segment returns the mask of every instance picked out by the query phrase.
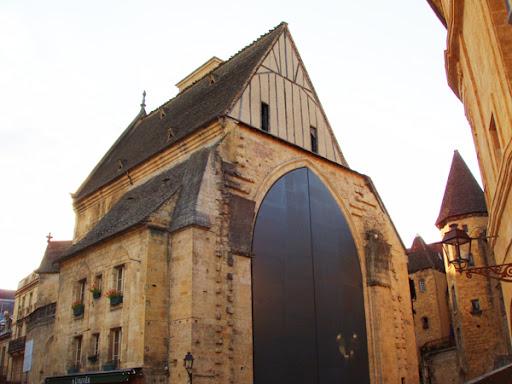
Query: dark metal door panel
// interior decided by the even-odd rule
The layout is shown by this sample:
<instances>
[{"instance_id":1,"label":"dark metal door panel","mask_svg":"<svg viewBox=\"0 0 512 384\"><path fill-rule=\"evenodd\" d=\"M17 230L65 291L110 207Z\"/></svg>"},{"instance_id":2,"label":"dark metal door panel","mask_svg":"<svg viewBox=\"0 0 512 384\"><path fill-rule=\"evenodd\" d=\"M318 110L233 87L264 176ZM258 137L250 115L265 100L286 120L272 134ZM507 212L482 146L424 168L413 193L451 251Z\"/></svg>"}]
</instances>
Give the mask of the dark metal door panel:
<instances>
[{"instance_id":1,"label":"dark metal door panel","mask_svg":"<svg viewBox=\"0 0 512 384\"><path fill-rule=\"evenodd\" d=\"M341 383L369 383L369 374L365 317L361 274L358 255L350 229L338 205L326 187L314 173L308 170L311 218L312 242L314 266L317 340L320 384Z\"/></svg>"},{"instance_id":2,"label":"dark metal door panel","mask_svg":"<svg viewBox=\"0 0 512 384\"><path fill-rule=\"evenodd\" d=\"M289 173L275 183L266 196L259 210L253 238L253 308L254 368L255 384L281 384L285 383L304 384L316 384L317 380L314 297L309 215L307 169L299 169Z\"/></svg>"},{"instance_id":3,"label":"dark metal door panel","mask_svg":"<svg viewBox=\"0 0 512 384\"><path fill-rule=\"evenodd\" d=\"M369 383L366 331L361 273L356 248L348 225L336 202L320 179L305 167L286 174L272 186L260 207L255 226L253 240L253 305L254 371L255 384L302 384Z\"/></svg>"}]
</instances>

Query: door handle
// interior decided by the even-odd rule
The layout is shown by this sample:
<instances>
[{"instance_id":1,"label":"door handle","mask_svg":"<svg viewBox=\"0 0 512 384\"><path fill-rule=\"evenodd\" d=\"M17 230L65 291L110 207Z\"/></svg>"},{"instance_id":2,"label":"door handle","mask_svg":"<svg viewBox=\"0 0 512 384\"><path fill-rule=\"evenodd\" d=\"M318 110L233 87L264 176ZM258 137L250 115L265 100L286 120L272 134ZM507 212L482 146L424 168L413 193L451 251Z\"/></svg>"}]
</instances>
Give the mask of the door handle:
<instances>
[{"instance_id":1,"label":"door handle","mask_svg":"<svg viewBox=\"0 0 512 384\"><path fill-rule=\"evenodd\" d=\"M338 349L342 357L346 360L348 360L354 357L358 339L358 335L354 332L349 340L346 340L340 332L336 337L336 341L338 345Z\"/></svg>"}]
</instances>

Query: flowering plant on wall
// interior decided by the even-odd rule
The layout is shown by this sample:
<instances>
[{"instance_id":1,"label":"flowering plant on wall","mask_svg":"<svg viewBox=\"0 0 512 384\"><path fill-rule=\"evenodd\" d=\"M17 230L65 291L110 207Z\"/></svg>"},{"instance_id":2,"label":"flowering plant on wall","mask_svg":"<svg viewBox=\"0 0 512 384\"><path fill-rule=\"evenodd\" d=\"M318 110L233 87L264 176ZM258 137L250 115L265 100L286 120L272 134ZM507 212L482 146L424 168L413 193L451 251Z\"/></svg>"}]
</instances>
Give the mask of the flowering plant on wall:
<instances>
[{"instance_id":1,"label":"flowering plant on wall","mask_svg":"<svg viewBox=\"0 0 512 384\"><path fill-rule=\"evenodd\" d=\"M101 289L95 284L90 288L90 292L92 293L94 299L101 297Z\"/></svg>"},{"instance_id":2,"label":"flowering plant on wall","mask_svg":"<svg viewBox=\"0 0 512 384\"><path fill-rule=\"evenodd\" d=\"M79 316L83 314L84 310L84 305L82 301L81 300L77 300L73 302L71 307L72 307L73 312L74 316Z\"/></svg>"},{"instance_id":3,"label":"flowering plant on wall","mask_svg":"<svg viewBox=\"0 0 512 384\"><path fill-rule=\"evenodd\" d=\"M115 306L123 302L123 293L113 288L106 292L106 296L109 298L111 306Z\"/></svg>"}]
</instances>

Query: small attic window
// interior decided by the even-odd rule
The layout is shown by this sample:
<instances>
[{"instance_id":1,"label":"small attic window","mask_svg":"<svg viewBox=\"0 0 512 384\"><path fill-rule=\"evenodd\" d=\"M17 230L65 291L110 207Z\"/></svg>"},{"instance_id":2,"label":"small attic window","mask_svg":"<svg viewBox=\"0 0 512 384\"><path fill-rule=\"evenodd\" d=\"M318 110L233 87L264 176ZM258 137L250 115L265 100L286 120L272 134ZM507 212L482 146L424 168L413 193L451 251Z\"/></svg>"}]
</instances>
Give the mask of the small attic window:
<instances>
[{"instance_id":1,"label":"small attic window","mask_svg":"<svg viewBox=\"0 0 512 384\"><path fill-rule=\"evenodd\" d=\"M118 161L118 169L119 171L123 169L125 165L125 161L120 159Z\"/></svg>"},{"instance_id":2,"label":"small attic window","mask_svg":"<svg viewBox=\"0 0 512 384\"><path fill-rule=\"evenodd\" d=\"M261 104L261 129L266 132L269 132L269 105L263 102Z\"/></svg>"},{"instance_id":3,"label":"small attic window","mask_svg":"<svg viewBox=\"0 0 512 384\"><path fill-rule=\"evenodd\" d=\"M317 128L312 126L310 126L310 135L311 147L311 151L315 153L318 153L318 135Z\"/></svg>"},{"instance_id":4,"label":"small attic window","mask_svg":"<svg viewBox=\"0 0 512 384\"><path fill-rule=\"evenodd\" d=\"M164 109L162 107L159 111L159 116L161 121L162 120L166 117L166 113Z\"/></svg>"},{"instance_id":5,"label":"small attic window","mask_svg":"<svg viewBox=\"0 0 512 384\"><path fill-rule=\"evenodd\" d=\"M216 78L215 74L211 73L208 76L208 80L210 85L214 84L216 82Z\"/></svg>"}]
</instances>

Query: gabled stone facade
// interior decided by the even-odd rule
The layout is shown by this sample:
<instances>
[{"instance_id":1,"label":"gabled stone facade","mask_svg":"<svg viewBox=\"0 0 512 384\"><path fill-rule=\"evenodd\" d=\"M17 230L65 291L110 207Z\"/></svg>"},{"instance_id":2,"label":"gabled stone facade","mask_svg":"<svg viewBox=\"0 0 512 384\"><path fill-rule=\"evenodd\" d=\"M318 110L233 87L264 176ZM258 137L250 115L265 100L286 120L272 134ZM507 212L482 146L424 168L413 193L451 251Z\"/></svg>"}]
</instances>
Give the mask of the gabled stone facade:
<instances>
[{"instance_id":1,"label":"gabled stone facade","mask_svg":"<svg viewBox=\"0 0 512 384\"><path fill-rule=\"evenodd\" d=\"M352 316L350 296L332 305L332 318L341 318L339 334L325 335L327 342L317 350L328 350L327 360L315 358L292 373L304 378L302 373L325 374L314 367L323 363L335 377L365 377L361 382L382 383L418 383L416 346L408 286L406 251L370 179L348 168L285 23L280 25L180 92L176 97L149 114L142 110L75 194L76 228L74 243L58 261L60 272L53 342L49 354L48 383L109 374L111 369L119 369L132 380L150 383L186 383L188 378L182 362L187 351L195 357L193 372L194 383L261 383L257 371L262 363L255 356L253 317L263 315L255 311L252 294L254 281L265 276L254 276L253 263L259 256L253 247L253 234L259 211L272 187L296 170L308 169L328 193L347 224L347 231L338 235L353 241L358 281L352 288L360 292L362 334L344 328L343 319ZM342 275L314 284L315 290L323 283L344 286ZM298 265L291 261L288 267L310 273L310 264ZM296 345L303 348L300 338L291 341L283 339L282 345ZM307 298L291 297L290 305L300 304ZM315 244L335 247L336 239ZM343 251L334 255L338 263L345 257ZM282 288L269 288L272 295L279 295ZM283 355L283 365L295 363ZM322 329L316 328L317 337L322 337ZM298 326L292 317L287 324ZM328 298L316 296L317 303ZM293 205L290 212L304 206ZM319 383L331 382L320 377Z\"/></svg>"}]
</instances>

